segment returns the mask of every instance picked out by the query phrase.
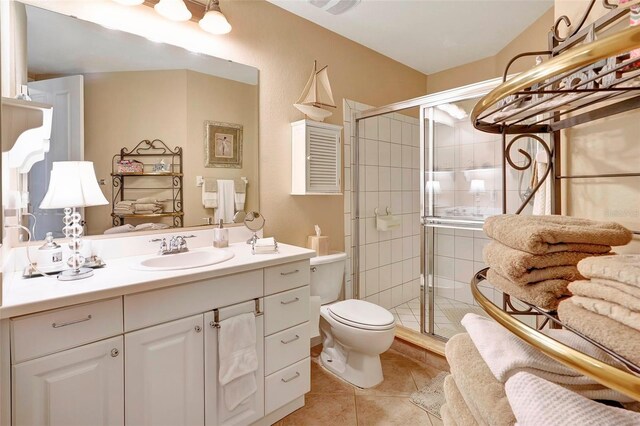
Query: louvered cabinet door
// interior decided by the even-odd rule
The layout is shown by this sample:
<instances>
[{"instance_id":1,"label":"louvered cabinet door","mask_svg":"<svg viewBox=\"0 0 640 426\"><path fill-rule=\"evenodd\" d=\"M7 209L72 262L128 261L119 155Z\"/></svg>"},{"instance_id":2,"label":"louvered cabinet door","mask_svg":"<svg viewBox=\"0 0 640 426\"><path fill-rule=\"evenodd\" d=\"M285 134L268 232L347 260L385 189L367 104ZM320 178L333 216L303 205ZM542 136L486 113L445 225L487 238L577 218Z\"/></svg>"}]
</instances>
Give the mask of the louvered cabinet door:
<instances>
[{"instance_id":1,"label":"louvered cabinet door","mask_svg":"<svg viewBox=\"0 0 640 426\"><path fill-rule=\"evenodd\" d=\"M292 124L292 191L293 195L317 194L333 194L341 192L341 126L315 122L308 120L302 120Z\"/></svg>"}]
</instances>

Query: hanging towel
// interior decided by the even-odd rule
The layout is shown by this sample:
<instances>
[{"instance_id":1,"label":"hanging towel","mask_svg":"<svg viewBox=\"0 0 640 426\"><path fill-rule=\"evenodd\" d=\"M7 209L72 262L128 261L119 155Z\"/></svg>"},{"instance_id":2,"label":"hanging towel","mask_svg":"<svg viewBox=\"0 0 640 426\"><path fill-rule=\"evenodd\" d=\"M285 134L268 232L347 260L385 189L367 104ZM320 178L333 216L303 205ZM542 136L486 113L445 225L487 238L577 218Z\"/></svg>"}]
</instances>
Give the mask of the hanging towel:
<instances>
[{"instance_id":1,"label":"hanging towel","mask_svg":"<svg viewBox=\"0 0 640 426\"><path fill-rule=\"evenodd\" d=\"M539 189L534 196L533 210L532 215L551 215L551 172ZM542 179L547 168L549 160L547 153L542 146L538 145L537 149L534 174L536 176L535 183L532 179L532 188L538 183L538 179Z\"/></svg>"},{"instance_id":2,"label":"hanging towel","mask_svg":"<svg viewBox=\"0 0 640 426\"><path fill-rule=\"evenodd\" d=\"M256 328L255 317L253 313L245 313L220 322L219 337L219 381L223 388L225 402L227 409L231 411L257 391L255 373L258 368L258 361L256 349Z\"/></svg>"},{"instance_id":3,"label":"hanging towel","mask_svg":"<svg viewBox=\"0 0 640 426\"><path fill-rule=\"evenodd\" d=\"M206 208L217 208L218 206L218 197L217 192L218 191L214 192L207 191L206 185L202 184L202 203L205 209Z\"/></svg>"},{"instance_id":4,"label":"hanging towel","mask_svg":"<svg viewBox=\"0 0 640 426\"><path fill-rule=\"evenodd\" d=\"M218 224L221 219L225 223L232 223L235 212L234 210L235 202L235 184L233 180L218 180L217 183L218 207L215 212L214 217L214 222Z\"/></svg>"},{"instance_id":5,"label":"hanging towel","mask_svg":"<svg viewBox=\"0 0 640 426\"><path fill-rule=\"evenodd\" d=\"M575 393L525 372L521 372L515 375L507 381L505 389L508 400L517 420L517 424L523 426L534 426L543 425L566 426L582 425L587 426L606 425L631 426L640 424L640 414L632 411L605 405L585 398Z\"/></svg>"},{"instance_id":6,"label":"hanging towel","mask_svg":"<svg viewBox=\"0 0 640 426\"><path fill-rule=\"evenodd\" d=\"M246 194L244 193L237 193L237 191L234 195L235 201L235 210L238 211L244 211L244 207L246 198Z\"/></svg>"}]
</instances>

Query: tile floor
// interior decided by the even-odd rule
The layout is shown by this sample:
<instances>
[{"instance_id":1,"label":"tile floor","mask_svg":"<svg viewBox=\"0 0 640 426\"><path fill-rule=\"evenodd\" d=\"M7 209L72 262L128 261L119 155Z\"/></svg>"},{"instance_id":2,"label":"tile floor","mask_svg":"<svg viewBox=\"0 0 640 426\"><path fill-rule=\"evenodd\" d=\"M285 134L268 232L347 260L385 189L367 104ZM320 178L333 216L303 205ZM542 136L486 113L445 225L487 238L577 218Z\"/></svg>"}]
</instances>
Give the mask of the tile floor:
<instances>
[{"instance_id":1,"label":"tile floor","mask_svg":"<svg viewBox=\"0 0 640 426\"><path fill-rule=\"evenodd\" d=\"M372 389L359 389L337 378L323 369L319 364L320 345L312 348L311 377L311 390L305 397L305 406L276 423L275 426L291 426L295 425L306 426L323 425L342 426L377 425L392 426L396 425L409 426L442 426L442 421L411 403L408 398L413 392L423 387L429 380L437 375L441 371L411 359L394 350L389 350L381 355L382 364L385 381Z\"/></svg>"}]
</instances>

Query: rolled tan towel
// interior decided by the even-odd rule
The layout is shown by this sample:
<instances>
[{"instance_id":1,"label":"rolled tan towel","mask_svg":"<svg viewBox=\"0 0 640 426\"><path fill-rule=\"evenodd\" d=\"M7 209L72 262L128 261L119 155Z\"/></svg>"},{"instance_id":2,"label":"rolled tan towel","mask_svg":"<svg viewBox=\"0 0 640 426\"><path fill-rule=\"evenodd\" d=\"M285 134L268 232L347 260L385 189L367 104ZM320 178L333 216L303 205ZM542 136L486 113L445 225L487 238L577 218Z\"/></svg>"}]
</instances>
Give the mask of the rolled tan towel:
<instances>
[{"instance_id":1,"label":"rolled tan towel","mask_svg":"<svg viewBox=\"0 0 640 426\"><path fill-rule=\"evenodd\" d=\"M558 316L564 323L594 340L611 349L636 364L640 364L640 332L619 322L602 315L587 310L573 303L569 300L562 301L558 308Z\"/></svg>"},{"instance_id":2,"label":"rolled tan towel","mask_svg":"<svg viewBox=\"0 0 640 426\"><path fill-rule=\"evenodd\" d=\"M446 401L446 405L450 406L450 415L457 425L486 425L481 421L477 421L468 407L459 391L452 375L448 375L444 381L444 390Z\"/></svg>"},{"instance_id":3,"label":"rolled tan towel","mask_svg":"<svg viewBox=\"0 0 640 426\"><path fill-rule=\"evenodd\" d=\"M467 333L462 333L454 336L448 341L445 347L446 357L451 367L451 372L455 380L456 385L469 409L477 419L492 426L511 425L515 424L515 418L507 400L503 384L497 381L481 357Z\"/></svg>"},{"instance_id":4,"label":"rolled tan towel","mask_svg":"<svg viewBox=\"0 0 640 426\"><path fill-rule=\"evenodd\" d=\"M523 301L548 310L555 310L561 300L571 295L567 287L570 281L560 279L552 280L546 280L535 283L524 285L514 283L499 274L490 268L487 273L487 280L489 283L503 292L519 299Z\"/></svg>"},{"instance_id":5,"label":"rolled tan towel","mask_svg":"<svg viewBox=\"0 0 640 426\"><path fill-rule=\"evenodd\" d=\"M453 418L447 404L445 404L441 407L440 412L441 418L444 426L458 426L458 425Z\"/></svg>"},{"instance_id":6,"label":"rolled tan towel","mask_svg":"<svg viewBox=\"0 0 640 426\"><path fill-rule=\"evenodd\" d=\"M567 252L559 252L537 255L514 249L495 241L491 241L483 250L483 256L484 262L501 275L515 283L524 284L553 279L563 279L571 281L584 278L578 272L576 265L581 260L594 255L593 253Z\"/></svg>"},{"instance_id":7,"label":"rolled tan towel","mask_svg":"<svg viewBox=\"0 0 640 426\"><path fill-rule=\"evenodd\" d=\"M623 306L633 311L640 312L640 287L637 287L615 281L596 279L584 280L575 281L569 284L568 288L573 295L581 296L604 300Z\"/></svg>"},{"instance_id":8,"label":"rolled tan towel","mask_svg":"<svg viewBox=\"0 0 640 426\"><path fill-rule=\"evenodd\" d=\"M640 331L640 313L632 311L623 306L605 300L597 299L581 296L574 296L569 300L574 304L590 311L610 318L634 329Z\"/></svg>"},{"instance_id":9,"label":"rolled tan towel","mask_svg":"<svg viewBox=\"0 0 640 426\"><path fill-rule=\"evenodd\" d=\"M588 278L596 278L616 281L635 286L640 288L640 255L619 255L605 256L597 258L588 258L583 260L578 263L578 269L581 274Z\"/></svg>"},{"instance_id":10,"label":"rolled tan towel","mask_svg":"<svg viewBox=\"0 0 640 426\"><path fill-rule=\"evenodd\" d=\"M524 251L534 254L541 254L565 251L593 253L606 253L610 251L610 246L624 245L630 242L632 238L632 232L615 222L598 222L586 219L555 215L541 216L507 215L490 216L485 222L483 229L489 237L515 249Z\"/></svg>"}]
</instances>

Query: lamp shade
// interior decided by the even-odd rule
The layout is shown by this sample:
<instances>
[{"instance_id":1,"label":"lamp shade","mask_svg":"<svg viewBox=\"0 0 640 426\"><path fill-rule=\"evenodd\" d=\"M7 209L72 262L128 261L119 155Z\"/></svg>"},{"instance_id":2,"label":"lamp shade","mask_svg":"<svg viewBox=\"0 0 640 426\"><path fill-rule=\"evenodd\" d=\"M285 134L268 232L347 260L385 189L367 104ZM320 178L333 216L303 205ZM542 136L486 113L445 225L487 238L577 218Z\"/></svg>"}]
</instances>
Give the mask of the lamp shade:
<instances>
[{"instance_id":1,"label":"lamp shade","mask_svg":"<svg viewBox=\"0 0 640 426\"><path fill-rule=\"evenodd\" d=\"M485 191L485 181L482 179L475 179L471 180L469 192L472 193L480 193Z\"/></svg>"},{"instance_id":2,"label":"lamp shade","mask_svg":"<svg viewBox=\"0 0 640 426\"><path fill-rule=\"evenodd\" d=\"M224 15L218 10L209 10L199 22L200 27L205 31L214 34L225 34L230 32L232 28Z\"/></svg>"},{"instance_id":3,"label":"lamp shade","mask_svg":"<svg viewBox=\"0 0 640 426\"><path fill-rule=\"evenodd\" d=\"M128 6L132 6L139 5L145 2L143 1L145 0L114 0L115 2Z\"/></svg>"},{"instance_id":4,"label":"lamp shade","mask_svg":"<svg viewBox=\"0 0 640 426\"><path fill-rule=\"evenodd\" d=\"M40 209L54 209L72 207L84 207L109 204L99 187L92 162L84 161L64 161L62 162L53 162L49 185L48 189L40 205Z\"/></svg>"},{"instance_id":5,"label":"lamp shade","mask_svg":"<svg viewBox=\"0 0 640 426\"><path fill-rule=\"evenodd\" d=\"M188 21L193 16L185 4L183 0L160 0L160 2L155 5L154 8L160 15L168 19L176 21Z\"/></svg>"}]
</instances>

